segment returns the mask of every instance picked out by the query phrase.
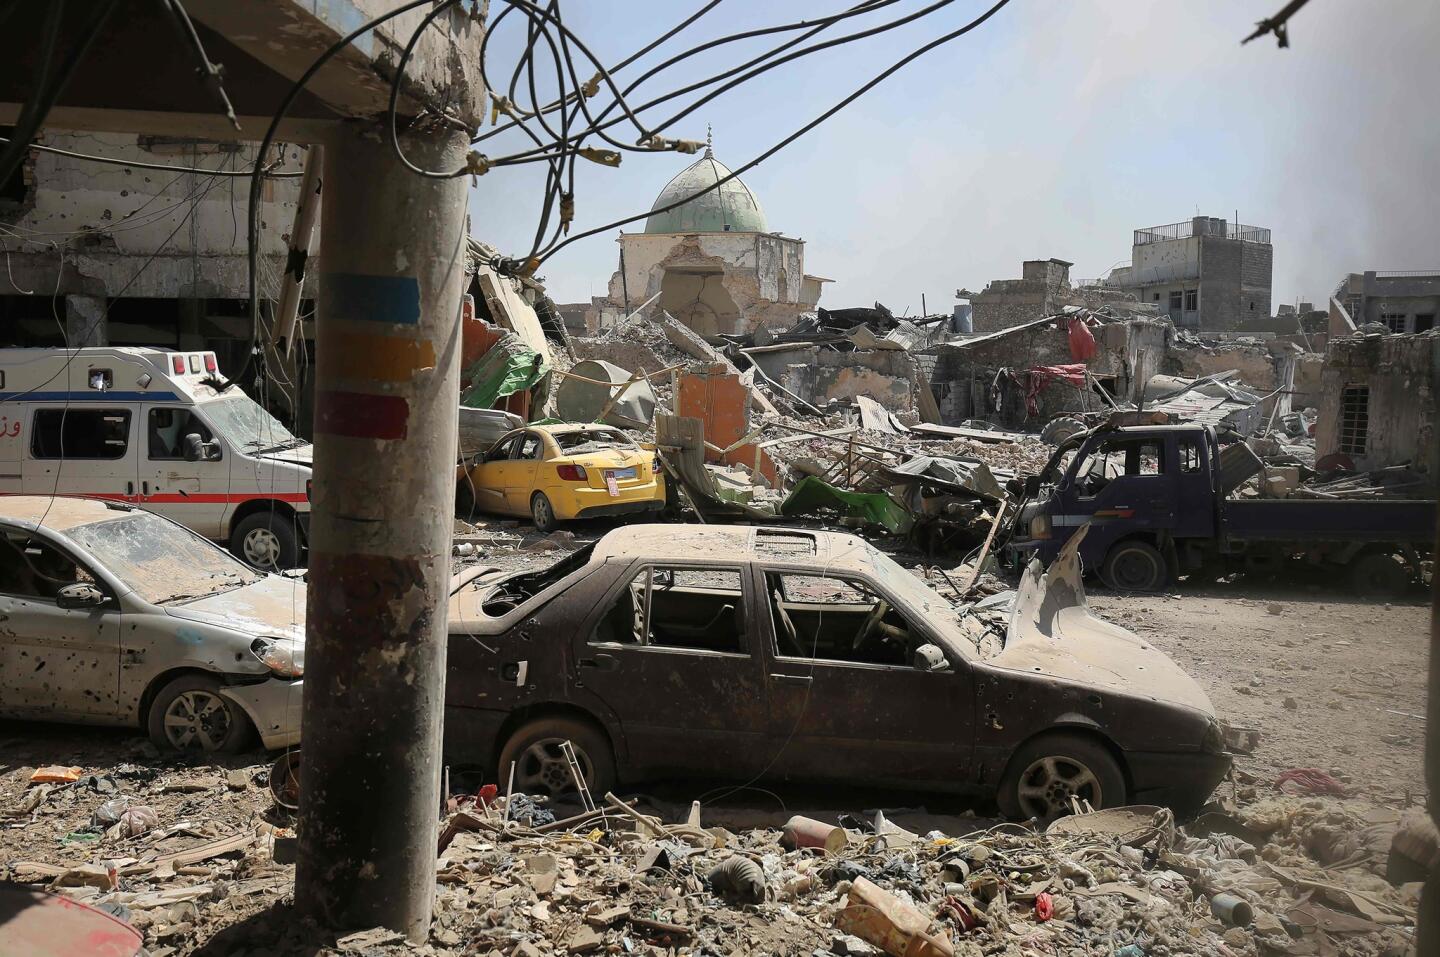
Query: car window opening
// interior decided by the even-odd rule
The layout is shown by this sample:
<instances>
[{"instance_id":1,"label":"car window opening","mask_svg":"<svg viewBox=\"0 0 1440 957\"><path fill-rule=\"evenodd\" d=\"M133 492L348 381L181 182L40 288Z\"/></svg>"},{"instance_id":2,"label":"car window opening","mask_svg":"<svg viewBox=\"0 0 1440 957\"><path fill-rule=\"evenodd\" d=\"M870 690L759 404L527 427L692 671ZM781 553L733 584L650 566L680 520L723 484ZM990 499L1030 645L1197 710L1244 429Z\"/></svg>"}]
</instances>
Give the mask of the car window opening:
<instances>
[{"instance_id":1,"label":"car window opening","mask_svg":"<svg viewBox=\"0 0 1440 957\"><path fill-rule=\"evenodd\" d=\"M594 547L593 543L579 549L560 561L542 570L515 575L504 579L492 587L492 591L484 597L481 603L481 610L487 617L496 618L502 617L550 586L587 564ZM477 581L472 587L486 587Z\"/></svg>"},{"instance_id":2,"label":"car window opening","mask_svg":"<svg viewBox=\"0 0 1440 957\"><path fill-rule=\"evenodd\" d=\"M784 657L905 667L915 665L915 650L927 640L911 631L909 624L887 601L860 582L835 577L766 573L767 591L770 597L778 654Z\"/></svg>"},{"instance_id":3,"label":"car window opening","mask_svg":"<svg viewBox=\"0 0 1440 957\"><path fill-rule=\"evenodd\" d=\"M744 653L745 616L740 573L736 568L648 567L630 581L598 623L591 637L592 643L649 646L713 652Z\"/></svg>"},{"instance_id":4,"label":"car window opening","mask_svg":"<svg viewBox=\"0 0 1440 957\"><path fill-rule=\"evenodd\" d=\"M82 566L47 542L43 541L25 531L6 529L0 536L0 593L29 598L39 598L54 602L61 588L71 584L84 583L99 586L93 576Z\"/></svg>"}]
</instances>

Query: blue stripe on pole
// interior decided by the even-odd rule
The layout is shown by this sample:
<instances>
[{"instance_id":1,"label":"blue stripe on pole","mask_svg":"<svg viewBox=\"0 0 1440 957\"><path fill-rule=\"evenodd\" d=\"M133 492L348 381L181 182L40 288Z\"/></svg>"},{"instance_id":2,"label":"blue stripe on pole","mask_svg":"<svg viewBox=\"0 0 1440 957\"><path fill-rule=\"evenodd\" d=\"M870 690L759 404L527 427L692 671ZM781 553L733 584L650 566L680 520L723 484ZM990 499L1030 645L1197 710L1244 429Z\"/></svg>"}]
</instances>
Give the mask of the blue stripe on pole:
<instances>
[{"instance_id":1,"label":"blue stripe on pole","mask_svg":"<svg viewBox=\"0 0 1440 957\"><path fill-rule=\"evenodd\" d=\"M420 296L418 279L407 276L379 276L333 272L322 274L322 297L328 316L341 319L417 326L420 316Z\"/></svg>"}]
</instances>

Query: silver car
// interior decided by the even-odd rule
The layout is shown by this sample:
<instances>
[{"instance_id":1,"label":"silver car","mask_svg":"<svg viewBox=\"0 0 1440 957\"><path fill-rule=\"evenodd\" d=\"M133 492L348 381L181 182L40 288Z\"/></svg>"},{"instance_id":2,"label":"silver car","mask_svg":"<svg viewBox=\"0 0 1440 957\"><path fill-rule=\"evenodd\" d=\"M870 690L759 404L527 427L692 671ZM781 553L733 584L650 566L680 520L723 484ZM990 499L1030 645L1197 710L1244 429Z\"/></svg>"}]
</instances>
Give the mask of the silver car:
<instances>
[{"instance_id":1,"label":"silver car","mask_svg":"<svg viewBox=\"0 0 1440 957\"><path fill-rule=\"evenodd\" d=\"M269 750L297 744L300 730L305 610L305 583L285 576L257 572L206 539L173 522L127 504L72 497L0 496L0 716L139 727L159 746L185 750L240 751L259 741Z\"/></svg>"}]
</instances>

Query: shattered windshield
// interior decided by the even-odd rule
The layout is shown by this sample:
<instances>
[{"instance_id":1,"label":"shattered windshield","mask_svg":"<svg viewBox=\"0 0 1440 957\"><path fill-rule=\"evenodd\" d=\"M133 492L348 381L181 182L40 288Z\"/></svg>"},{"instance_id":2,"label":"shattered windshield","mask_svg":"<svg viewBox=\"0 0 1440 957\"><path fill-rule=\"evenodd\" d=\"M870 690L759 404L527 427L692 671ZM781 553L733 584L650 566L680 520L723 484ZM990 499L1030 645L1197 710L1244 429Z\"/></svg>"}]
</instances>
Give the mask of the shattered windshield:
<instances>
[{"instance_id":1,"label":"shattered windshield","mask_svg":"<svg viewBox=\"0 0 1440 957\"><path fill-rule=\"evenodd\" d=\"M64 534L97 557L99 562L147 602L161 604L220 593L258 581L262 576L217 546L153 514L137 511L120 517L70 528Z\"/></svg>"},{"instance_id":2,"label":"shattered windshield","mask_svg":"<svg viewBox=\"0 0 1440 957\"><path fill-rule=\"evenodd\" d=\"M882 552L867 543L866 547L877 579L889 593L905 602L910 609L923 615L927 622L939 629L952 644L969 646L973 651L974 641L968 638L963 642L958 639L966 638L966 631L961 624L963 615L954 605L932 589L919 578Z\"/></svg>"},{"instance_id":3,"label":"shattered windshield","mask_svg":"<svg viewBox=\"0 0 1440 957\"><path fill-rule=\"evenodd\" d=\"M205 403L201 408L204 416L215 431L223 436L235 449L253 453L268 452L297 447L305 442L289 432L288 429L248 396L238 394L231 397Z\"/></svg>"},{"instance_id":4,"label":"shattered windshield","mask_svg":"<svg viewBox=\"0 0 1440 957\"><path fill-rule=\"evenodd\" d=\"M554 438L562 453L571 454L589 452L618 447L632 450L638 446L624 434L614 429L595 429L555 434Z\"/></svg>"}]
</instances>

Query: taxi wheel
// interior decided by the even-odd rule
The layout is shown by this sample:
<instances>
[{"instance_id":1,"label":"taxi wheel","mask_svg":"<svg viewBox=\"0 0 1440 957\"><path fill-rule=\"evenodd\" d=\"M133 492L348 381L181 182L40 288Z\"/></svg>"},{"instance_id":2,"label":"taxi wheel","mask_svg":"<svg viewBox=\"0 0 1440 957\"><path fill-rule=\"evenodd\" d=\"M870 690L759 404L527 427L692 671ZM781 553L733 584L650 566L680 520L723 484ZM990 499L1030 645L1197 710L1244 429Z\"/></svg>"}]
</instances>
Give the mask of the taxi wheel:
<instances>
[{"instance_id":1,"label":"taxi wheel","mask_svg":"<svg viewBox=\"0 0 1440 957\"><path fill-rule=\"evenodd\" d=\"M554 531L558 526L558 521L555 515L554 509L548 497L543 492L537 492L532 496L531 505L531 512L533 524L538 531L546 533Z\"/></svg>"},{"instance_id":2,"label":"taxi wheel","mask_svg":"<svg viewBox=\"0 0 1440 957\"><path fill-rule=\"evenodd\" d=\"M248 718L239 706L219 694L220 682L204 675L188 674L175 679L160 690L152 701L147 718L147 730L152 741L160 748L182 751L237 753L245 750L251 741L252 727Z\"/></svg>"},{"instance_id":3,"label":"taxi wheel","mask_svg":"<svg viewBox=\"0 0 1440 957\"><path fill-rule=\"evenodd\" d=\"M293 518L281 513L264 510L249 516L235 526L230 537L230 550L235 556L253 567L266 571L277 571L297 567L300 559L299 539Z\"/></svg>"}]
</instances>

